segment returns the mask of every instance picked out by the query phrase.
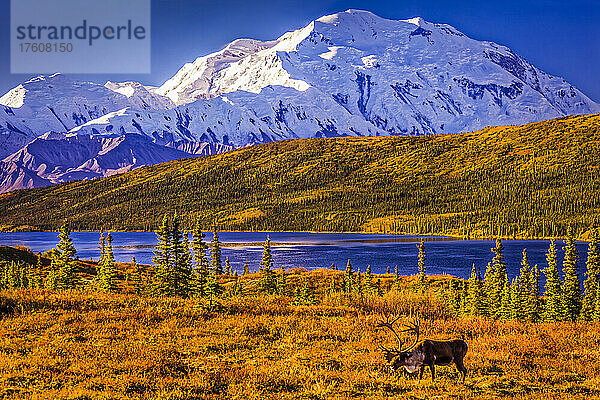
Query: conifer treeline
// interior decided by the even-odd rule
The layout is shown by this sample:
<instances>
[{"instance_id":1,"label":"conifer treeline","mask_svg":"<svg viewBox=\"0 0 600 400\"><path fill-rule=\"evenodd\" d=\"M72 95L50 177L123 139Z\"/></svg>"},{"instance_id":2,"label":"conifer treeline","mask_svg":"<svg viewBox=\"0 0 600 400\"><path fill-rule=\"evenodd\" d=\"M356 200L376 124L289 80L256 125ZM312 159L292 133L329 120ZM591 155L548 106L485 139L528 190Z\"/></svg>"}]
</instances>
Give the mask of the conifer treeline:
<instances>
[{"instance_id":1,"label":"conifer treeline","mask_svg":"<svg viewBox=\"0 0 600 400\"><path fill-rule=\"evenodd\" d=\"M220 281L221 275L234 279L227 292L231 295L244 295L247 287L240 282L237 271L232 271L228 258L223 269L220 239L216 231L209 245L205 241L199 220L191 233L181 230L179 218L176 213L173 217L165 216L156 232L158 242L152 267L139 265L133 258L130 272L123 277L123 271L117 271L112 246L112 235L101 233L99 243L100 254L95 275L90 279L83 278L77 266L76 251L70 236L70 230L66 221L60 228L58 246L47 253L51 260L49 267L43 267L40 255L35 265L12 262L0 262L0 288L44 288L54 290L89 289L107 292L120 291L120 281L129 281L138 295L192 297L208 299L210 308L219 305L218 298L225 290ZM491 250L494 256L483 274L474 264L469 280L453 280L444 295L448 300L450 310L455 316L468 315L498 319L515 319L533 321L551 321L600 320L600 251L598 231L593 229L590 237L583 294L581 289L579 257L572 234L567 237L561 275L558 265L556 240L552 240L546 255L547 264L541 272L537 265L530 266L527 250L523 249L520 274L509 282L503 244L499 238ZM306 305L318 302L315 285L308 277L292 289L288 284L288 274L282 266L278 272L274 270L270 239L267 235L253 293L274 294L293 297L293 304ZM369 265L364 272L354 268L348 259L345 271L332 275L326 293L365 296L380 296L391 290L406 291L396 266L391 282L384 274L387 284L382 284L382 275L373 275ZM425 262L426 252L424 242L418 244L416 266L418 291L424 292L428 290ZM540 286L540 273L544 274L546 280L543 295ZM243 269L243 276L250 273L247 261Z\"/></svg>"},{"instance_id":2,"label":"conifer treeline","mask_svg":"<svg viewBox=\"0 0 600 400\"><path fill-rule=\"evenodd\" d=\"M558 266L556 243L553 239L546 255L547 265L542 272L546 279L543 297L540 291L540 271L537 265L531 266L528 261L527 250L523 250L520 274L509 283L504 259L502 241L498 239L493 249L494 257L487 267L484 275L473 265L471 276L466 282L451 284L449 299L450 307L455 315L470 315L502 319L515 319L531 321L551 321L600 320L600 257L597 231L593 231L589 243L584 293L582 293L579 272L579 257L572 234L569 233L564 247L565 253L562 270L563 274L562 281Z\"/></svg>"}]
</instances>

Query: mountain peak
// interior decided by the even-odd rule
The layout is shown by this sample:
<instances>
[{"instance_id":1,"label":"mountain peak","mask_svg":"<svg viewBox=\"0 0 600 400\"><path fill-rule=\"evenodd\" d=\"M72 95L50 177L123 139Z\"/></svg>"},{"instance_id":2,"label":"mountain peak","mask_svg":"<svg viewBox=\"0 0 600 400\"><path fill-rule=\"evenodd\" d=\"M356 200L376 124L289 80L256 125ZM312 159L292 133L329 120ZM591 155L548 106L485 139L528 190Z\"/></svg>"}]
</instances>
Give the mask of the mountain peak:
<instances>
[{"instance_id":1,"label":"mountain peak","mask_svg":"<svg viewBox=\"0 0 600 400\"><path fill-rule=\"evenodd\" d=\"M200 144L215 146L213 151L291 138L444 133L470 131L493 125L513 125L570 115L600 112L600 106L564 80L545 73L506 47L489 42L474 40L448 25L429 22L418 16L404 20L385 19L365 10L351 9L324 16L273 41L238 39L213 53L186 64L158 89L134 82L108 82L104 85L75 81L61 75L41 76L21 85L0 99L7 107L0 107L0 158L9 155L49 130L90 138L111 140L134 133L159 146L170 146L196 155ZM165 159L153 150L125 163L131 166ZM64 145L68 148L76 142L67 134ZM58 157L62 153L53 151L46 154ZM55 164L67 166L61 157Z\"/></svg>"},{"instance_id":2,"label":"mountain peak","mask_svg":"<svg viewBox=\"0 0 600 400\"><path fill-rule=\"evenodd\" d=\"M410 19L402 20L400 21L405 22L406 22L417 26L420 27L427 23L422 17L418 16Z\"/></svg>"}]
</instances>

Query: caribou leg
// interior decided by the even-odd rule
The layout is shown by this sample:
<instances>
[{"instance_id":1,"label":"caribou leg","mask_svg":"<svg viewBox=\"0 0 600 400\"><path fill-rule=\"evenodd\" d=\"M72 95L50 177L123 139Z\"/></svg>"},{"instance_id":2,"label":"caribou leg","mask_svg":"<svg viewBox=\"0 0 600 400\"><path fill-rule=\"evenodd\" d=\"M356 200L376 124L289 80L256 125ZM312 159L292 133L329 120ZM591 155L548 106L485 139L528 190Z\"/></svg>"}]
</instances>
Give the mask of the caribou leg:
<instances>
[{"instance_id":1,"label":"caribou leg","mask_svg":"<svg viewBox=\"0 0 600 400\"><path fill-rule=\"evenodd\" d=\"M419 375L419 380L421 380L423 376L424 368L425 370L425 365L421 365Z\"/></svg>"},{"instance_id":2,"label":"caribou leg","mask_svg":"<svg viewBox=\"0 0 600 400\"><path fill-rule=\"evenodd\" d=\"M436 380L435 379L435 365L436 364L432 363L428 366L430 366L432 381Z\"/></svg>"},{"instance_id":3,"label":"caribou leg","mask_svg":"<svg viewBox=\"0 0 600 400\"><path fill-rule=\"evenodd\" d=\"M467 370L462 359L456 359L455 362L457 368L462 375L462 382L464 383L466 377L467 371Z\"/></svg>"}]
</instances>

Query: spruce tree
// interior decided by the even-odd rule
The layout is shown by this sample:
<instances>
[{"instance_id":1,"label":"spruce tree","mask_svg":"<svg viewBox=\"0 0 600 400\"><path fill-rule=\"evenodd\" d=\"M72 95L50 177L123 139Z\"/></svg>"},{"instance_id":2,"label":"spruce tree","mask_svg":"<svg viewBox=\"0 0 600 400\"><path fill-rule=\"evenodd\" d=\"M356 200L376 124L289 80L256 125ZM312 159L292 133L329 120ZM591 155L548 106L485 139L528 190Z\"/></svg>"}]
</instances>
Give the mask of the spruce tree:
<instances>
[{"instance_id":1,"label":"spruce tree","mask_svg":"<svg viewBox=\"0 0 600 400\"><path fill-rule=\"evenodd\" d=\"M426 280L426 270L425 261L426 253L424 245L424 241L422 238L420 242L417 246L418 250L418 266L419 280L419 284L422 291L425 288Z\"/></svg>"},{"instance_id":2,"label":"spruce tree","mask_svg":"<svg viewBox=\"0 0 600 400\"><path fill-rule=\"evenodd\" d=\"M543 271L546 278L545 291L545 302L543 312L543 318L547 321L559 321L563 319L562 295L560 278L558 270L556 245L555 240L552 240L546 258L549 265Z\"/></svg>"},{"instance_id":3,"label":"spruce tree","mask_svg":"<svg viewBox=\"0 0 600 400\"><path fill-rule=\"evenodd\" d=\"M187 288L189 281L187 274L189 259L189 242L188 244L187 255L184 246L184 242L183 233L180 228L180 221L176 212L172 219L170 236L171 238L171 262L168 269L168 295L173 296L181 296L185 297L187 294Z\"/></svg>"},{"instance_id":4,"label":"spruce tree","mask_svg":"<svg viewBox=\"0 0 600 400\"><path fill-rule=\"evenodd\" d=\"M330 281L329 289L328 291L330 296L335 294L336 292L337 294L337 285L335 276L332 275Z\"/></svg>"},{"instance_id":5,"label":"spruce tree","mask_svg":"<svg viewBox=\"0 0 600 400\"><path fill-rule=\"evenodd\" d=\"M137 262L135 257L132 257L131 266L132 264L132 282L134 290L137 295L143 295L146 291L146 286L147 282L146 281L144 272L141 267Z\"/></svg>"},{"instance_id":6,"label":"spruce tree","mask_svg":"<svg viewBox=\"0 0 600 400\"><path fill-rule=\"evenodd\" d=\"M586 263L586 279L584 283L585 293L581 313L582 319L589 321L595 320L594 316L596 304L600 295L600 250L598 244L598 236L597 231L593 230L590 236L590 241L588 247L588 255Z\"/></svg>"},{"instance_id":7,"label":"spruce tree","mask_svg":"<svg viewBox=\"0 0 600 400\"><path fill-rule=\"evenodd\" d=\"M578 319L582 307L581 294L581 289L579 275L579 269L578 264L579 258L572 232L569 228L566 246L564 247L565 255L563 266L564 281L562 290L564 317L570 321L574 321Z\"/></svg>"},{"instance_id":8,"label":"spruce tree","mask_svg":"<svg viewBox=\"0 0 600 400\"><path fill-rule=\"evenodd\" d=\"M76 271L76 262L74 258L76 254L76 250L70 237L71 232L67 221L65 220L59 230L59 242L54 250L52 251L50 272L46 284L47 288L53 290L63 290L74 289L78 284L78 277Z\"/></svg>"},{"instance_id":9,"label":"spruce tree","mask_svg":"<svg viewBox=\"0 0 600 400\"><path fill-rule=\"evenodd\" d=\"M266 240L263 246L263 250L262 259L260 263L261 267L261 281L260 283L261 291L268 293L274 293L277 289L277 285L272 268L273 264L269 235Z\"/></svg>"},{"instance_id":10,"label":"spruce tree","mask_svg":"<svg viewBox=\"0 0 600 400\"><path fill-rule=\"evenodd\" d=\"M264 269L271 270L273 265L270 240L269 236L267 234L267 238L266 241L263 245L263 250L262 259L260 263L260 264L263 268Z\"/></svg>"},{"instance_id":11,"label":"spruce tree","mask_svg":"<svg viewBox=\"0 0 600 400\"><path fill-rule=\"evenodd\" d=\"M194 271L192 263L192 256L190 252L189 232L180 232L182 247L181 254L175 264L175 277L177 281L176 288L177 286L177 295L184 297L189 297L195 292Z\"/></svg>"},{"instance_id":12,"label":"spruce tree","mask_svg":"<svg viewBox=\"0 0 600 400\"><path fill-rule=\"evenodd\" d=\"M205 295L209 300L208 309L211 312L220 306L220 304L217 300L217 298L223 291L223 287L219 283L217 279L216 275L212 274L207 277L207 280L204 286L203 291Z\"/></svg>"},{"instance_id":13,"label":"spruce tree","mask_svg":"<svg viewBox=\"0 0 600 400\"><path fill-rule=\"evenodd\" d=\"M500 306L496 314L496 318L506 320L511 319L512 314L513 316L512 304L511 285L507 282L503 286L501 293Z\"/></svg>"},{"instance_id":14,"label":"spruce tree","mask_svg":"<svg viewBox=\"0 0 600 400\"><path fill-rule=\"evenodd\" d=\"M43 267L41 255L37 253L36 258L36 265L30 270L30 274L28 278L29 283L29 287L35 289L41 289L43 286Z\"/></svg>"},{"instance_id":15,"label":"spruce tree","mask_svg":"<svg viewBox=\"0 0 600 400\"><path fill-rule=\"evenodd\" d=\"M168 215L164 214L160 227L155 232L157 239L157 244L154 251L153 261L155 265L153 284L153 291L158 295L170 295L171 288L170 284L171 278L171 268L173 256L172 253L172 232Z\"/></svg>"},{"instance_id":16,"label":"spruce tree","mask_svg":"<svg viewBox=\"0 0 600 400\"><path fill-rule=\"evenodd\" d=\"M509 292L509 284L503 252L504 248L501 239L496 239L496 247L491 249L491 250L495 255L492 261L494 274L491 282L490 303L490 313L493 317L498 318L503 317L498 313L505 313L507 310L501 310L503 301L506 303L505 294Z\"/></svg>"},{"instance_id":17,"label":"spruce tree","mask_svg":"<svg viewBox=\"0 0 600 400\"><path fill-rule=\"evenodd\" d=\"M515 287L517 299L514 299L513 303L518 302L519 309L515 311L518 314L514 317L523 318L532 321L537 319L537 291L535 288L535 275L529 263L528 258L527 249L524 249L522 255L521 267L520 274L516 282L519 284Z\"/></svg>"},{"instance_id":18,"label":"spruce tree","mask_svg":"<svg viewBox=\"0 0 600 400\"><path fill-rule=\"evenodd\" d=\"M102 256L98 266L98 274L97 276L98 286L101 291L108 292L113 292L117 290L117 272L115 266L115 261L112 246L112 241L113 241L111 233L109 232L106 237Z\"/></svg>"},{"instance_id":19,"label":"spruce tree","mask_svg":"<svg viewBox=\"0 0 600 400\"><path fill-rule=\"evenodd\" d=\"M352 266L350 262L350 260L348 260L345 272L344 287L345 294L346 293L351 293L353 288L354 278L354 274Z\"/></svg>"},{"instance_id":20,"label":"spruce tree","mask_svg":"<svg viewBox=\"0 0 600 400\"><path fill-rule=\"evenodd\" d=\"M243 271L242 275L248 275L250 273L249 270L249 264L247 260L246 260L244 264Z\"/></svg>"},{"instance_id":21,"label":"spruce tree","mask_svg":"<svg viewBox=\"0 0 600 400\"><path fill-rule=\"evenodd\" d=\"M471 275L467 282L467 290L465 302L465 313L469 315L476 315L478 316L483 315L482 296L482 285L476 269L475 264L473 264L472 269Z\"/></svg>"},{"instance_id":22,"label":"spruce tree","mask_svg":"<svg viewBox=\"0 0 600 400\"><path fill-rule=\"evenodd\" d=\"M373 276L371 271L371 267L372 266L368 265L365 274L365 284L364 282L365 291L370 294L374 294L375 288L373 282Z\"/></svg>"},{"instance_id":23,"label":"spruce tree","mask_svg":"<svg viewBox=\"0 0 600 400\"><path fill-rule=\"evenodd\" d=\"M225 275L229 275L228 276L232 274L232 268L230 264L229 258L227 257L226 256L225 263Z\"/></svg>"},{"instance_id":24,"label":"spruce tree","mask_svg":"<svg viewBox=\"0 0 600 400\"><path fill-rule=\"evenodd\" d=\"M379 297L383 296L383 291L381 281L382 280L378 278L376 282L376 286L375 290L378 297L379 295Z\"/></svg>"},{"instance_id":25,"label":"spruce tree","mask_svg":"<svg viewBox=\"0 0 600 400\"><path fill-rule=\"evenodd\" d=\"M98 260L98 264L99 266L102 262L104 255L105 257L106 243L106 239L102 230L99 238L98 247L100 251L100 255Z\"/></svg>"},{"instance_id":26,"label":"spruce tree","mask_svg":"<svg viewBox=\"0 0 600 400\"><path fill-rule=\"evenodd\" d=\"M357 294L359 294L361 297L364 293L364 289L362 281L362 276L360 270L360 268L357 268L356 279L354 287Z\"/></svg>"},{"instance_id":27,"label":"spruce tree","mask_svg":"<svg viewBox=\"0 0 600 400\"><path fill-rule=\"evenodd\" d=\"M523 291L524 285L517 276L512 282L510 286L510 304L508 316L511 319L522 319L523 317L524 303L523 305L524 297L524 293Z\"/></svg>"},{"instance_id":28,"label":"spruce tree","mask_svg":"<svg viewBox=\"0 0 600 400\"><path fill-rule=\"evenodd\" d=\"M450 280L448 288L448 293L447 297L448 305L451 316L456 317L460 315L460 295L457 287L458 283L454 280Z\"/></svg>"},{"instance_id":29,"label":"spruce tree","mask_svg":"<svg viewBox=\"0 0 600 400\"><path fill-rule=\"evenodd\" d=\"M394 288L396 291L400 291L401 282L399 272L398 266L396 264L395 268L394 277Z\"/></svg>"},{"instance_id":30,"label":"spruce tree","mask_svg":"<svg viewBox=\"0 0 600 400\"><path fill-rule=\"evenodd\" d=\"M224 271L223 270L222 261L221 244L219 240L218 232L215 230L213 235L213 239L211 241L211 247L210 251L211 253L211 267L213 275L223 275Z\"/></svg>"},{"instance_id":31,"label":"spruce tree","mask_svg":"<svg viewBox=\"0 0 600 400\"><path fill-rule=\"evenodd\" d=\"M287 278L285 268L284 266L281 266L280 273L277 284L277 292L281 295L287 295Z\"/></svg>"},{"instance_id":32,"label":"spruce tree","mask_svg":"<svg viewBox=\"0 0 600 400\"><path fill-rule=\"evenodd\" d=\"M194 265L195 268L205 274L208 274L209 268L209 264L206 253L208 248L207 244L204 241L205 235L201 228L200 220L197 220L194 228L192 232L192 241L191 245L193 253Z\"/></svg>"}]
</instances>

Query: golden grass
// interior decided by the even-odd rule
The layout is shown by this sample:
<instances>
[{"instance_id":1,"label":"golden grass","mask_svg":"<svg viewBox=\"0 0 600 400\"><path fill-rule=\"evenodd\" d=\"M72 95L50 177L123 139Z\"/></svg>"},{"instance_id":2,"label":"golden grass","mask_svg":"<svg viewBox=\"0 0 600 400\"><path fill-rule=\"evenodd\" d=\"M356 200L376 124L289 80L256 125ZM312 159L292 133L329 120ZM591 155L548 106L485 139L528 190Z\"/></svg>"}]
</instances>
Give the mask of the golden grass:
<instances>
[{"instance_id":1,"label":"golden grass","mask_svg":"<svg viewBox=\"0 0 600 400\"><path fill-rule=\"evenodd\" d=\"M292 306L290 298L279 296L252 296L223 298L226 312L208 316L194 299L146 298L128 294L101 294L85 292L58 293L24 290L1 292L0 299L0 397L8 399L117 399L310 399L349 398L468 399L485 398L552 399L600 397L599 359L600 326L589 323L527 324L515 321L502 322L477 319L452 319L447 317L444 301L432 291L428 295L389 293L382 297L348 298L342 295L317 295L323 300L314 306ZM459 375L453 367L439 367L437 380L432 383L427 370L423 380L390 371L376 347L381 343L392 344L386 333L373 329L374 320L385 310L407 313L422 310L424 336L431 338L463 338L470 344L465 363L470 372L464 385L458 382ZM317 282L326 282L327 271L311 272L295 271L289 279L303 279L309 275Z\"/></svg>"}]
</instances>

